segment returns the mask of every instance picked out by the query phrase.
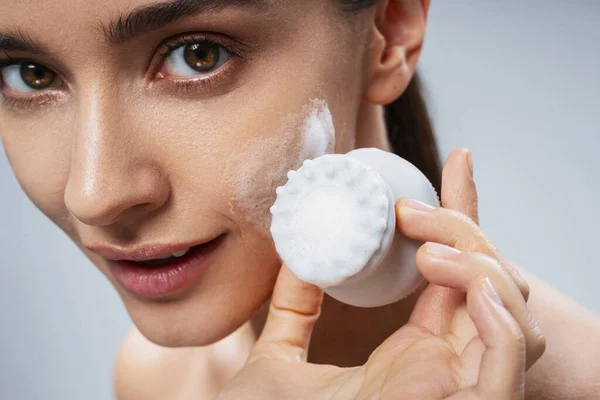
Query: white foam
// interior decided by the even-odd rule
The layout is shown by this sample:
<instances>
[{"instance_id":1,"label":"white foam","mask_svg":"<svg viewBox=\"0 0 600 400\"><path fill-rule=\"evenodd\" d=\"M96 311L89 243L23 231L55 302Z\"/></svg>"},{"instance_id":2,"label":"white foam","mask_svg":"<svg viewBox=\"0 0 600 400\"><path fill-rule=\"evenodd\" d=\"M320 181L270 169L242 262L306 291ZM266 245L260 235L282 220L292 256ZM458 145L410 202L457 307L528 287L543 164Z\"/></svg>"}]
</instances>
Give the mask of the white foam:
<instances>
[{"instance_id":1,"label":"white foam","mask_svg":"<svg viewBox=\"0 0 600 400\"><path fill-rule=\"evenodd\" d=\"M313 99L303 107L300 113L286 116L283 120L280 129L257 139L247 144L245 150L234 155L228 164L224 179L233 187L232 200L229 207L232 214L240 210L244 219L251 223L258 231L268 236L272 217L268 211L275 200L275 189L285 183L287 171L298 169L304 160L315 158L334 151L335 141L335 132L332 116L325 100Z\"/></svg>"},{"instance_id":2,"label":"white foam","mask_svg":"<svg viewBox=\"0 0 600 400\"><path fill-rule=\"evenodd\" d=\"M311 111L304 121L303 133L304 139L303 149L299 157L301 162L307 159L313 159L322 155L334 152L335 138L335 131L332 116L328 107L324 100L314 99L310 107Z\"/></svg>"}]
</instances>

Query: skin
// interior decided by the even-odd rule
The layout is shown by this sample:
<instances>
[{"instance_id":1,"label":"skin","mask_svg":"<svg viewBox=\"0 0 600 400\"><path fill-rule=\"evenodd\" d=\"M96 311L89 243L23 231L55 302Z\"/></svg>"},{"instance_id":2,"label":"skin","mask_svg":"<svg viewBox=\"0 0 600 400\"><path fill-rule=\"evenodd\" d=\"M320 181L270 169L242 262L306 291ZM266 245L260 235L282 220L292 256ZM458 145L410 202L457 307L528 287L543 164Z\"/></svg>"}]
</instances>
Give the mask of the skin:
<instances>
[{"instance_id":1,"label":"skin","mask_svg":"<svg viewBox=\"0 0 600 400\"><path fill-rule=\"evenodd\" d=\"M281 266L268 236L256 221L266 209L255 209L253 218L237 192L238 178L247 168L243 154L264 142L290 153L269 151L251 160L257 183L257 204L268 204L278 180L261 181L265 170L276 164L282 170L296 166L301 123L303 111L312 99L322 99L328 103L336 128L336 153L367 145L389 150L381 108L401 95L414 73L424 37L428 1L387 1L354 17L340 14L333 1L318 0L270 2L259 11L249 7L230 7L190 17L120 45L108 45L97 25L156 1L144 0L91 2L54 0L12 2L0 0L0 31L23 30L48 49L48 56L12 51L9 57L30 59L56 70L65 82L28 105L0 107L0 132L7 156L22 187L35 204L65 232L115 286L137 328L125 341L116 362L115 385L119 399L212 398L244 365L264 325L269 297ZM505 272L497 288L524 335L528 367L549 347L543 357L527 372L527 395L531 398L593 398L600 373L599 318L533 276L505 260L477 226L477 203L473 178L468 167L468 153L457 151L445 163L442 198L443 209L412 213L399 204L400 231L412 237L490 256ZM354 309L325 297L312 337L309 361L344 366L361 366L385 339L409 322L416 303L426 294L435 315L428 317L429 328L439 335L445 326L444 310L463 310L462 322L476 334L463 297L467 287L449 283L447 276L441 286L455 287L456 293L434 285L403 302L373 310ZM226 237L206 272L191 289L163 301L152 301L132 295L116 282L102 257L93 251L94 246L107 245L127 249L150 243L186 243L222 235ZM173 82L172 71L158 68L161 43L184 32L195 34L217 32L210 36L236 48L245 58L233 58L201 83L184 87ZM352 331L342 342L339 333ZM477 271L482 262L468 264Z\"/></svg>"},{"instance_id":2,"label":"skin","mask_svg":"<svg viewBox=\"0 0 600 400\"><path fill-rule=\"evenodd\" d=\"M421 295L409 322L382 343L361 367L343 368L328 365L306 364L311 329L318 318L323 292L318 288L299 281L286 267L282 268L276 284L266 325L245 366L226 386L218 396L219 400L243 398L248 399L282 398L289 399L396 399L400 398L461 399L523 399L527 348L526 343L530 327L520 324L509 312L510 291L497 291L493 285L504 286L501 279L497 279L502 267L492 258L480 253L462 253L451 247L428 242L418 253L420 269L433 284L466 292L466 308L431 312L431 302L436 300L435 292L441 287L432 285ZM448 320L449 324L441 329L433 329L440 316ZM520 290L506 273L506 283L516 291ZM465 326L472 321L477 332L475 336ZM304 382L301 388L288 383L295 380ZM524 302L522 295L515 295Z\"/></svg>"}]
</instances>

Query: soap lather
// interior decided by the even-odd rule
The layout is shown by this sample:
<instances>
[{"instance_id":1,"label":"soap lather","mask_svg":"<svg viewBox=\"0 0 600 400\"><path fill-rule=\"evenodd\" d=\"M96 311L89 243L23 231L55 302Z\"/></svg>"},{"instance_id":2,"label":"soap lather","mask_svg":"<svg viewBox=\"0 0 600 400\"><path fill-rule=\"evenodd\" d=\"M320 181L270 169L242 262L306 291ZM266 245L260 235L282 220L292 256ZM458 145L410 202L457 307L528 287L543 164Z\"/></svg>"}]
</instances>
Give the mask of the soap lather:
<instances>
[{"instance_id":1,"label":"soap lather","mask_svg":"<svg viewBox=\"0 0 600 400\"><path fill-rule=\"evenodd\" d=\"M271 209L272 216L271 231L277 251L284 263L298 278L323 288L327 294L344 303L361 307L375 307L390 304L408 296L420 286L424 279L416 267L415 255L422 242L409 239L396 230L396 215L394 205L402 197L409 197L437 207L439 203L438 195L430 182L417 167L395 154L372 148L363 148L344 154L330 154L306 161L298 170L288 172L288 182L277 189L277 198Z\"/></svg>"}]
</instances>

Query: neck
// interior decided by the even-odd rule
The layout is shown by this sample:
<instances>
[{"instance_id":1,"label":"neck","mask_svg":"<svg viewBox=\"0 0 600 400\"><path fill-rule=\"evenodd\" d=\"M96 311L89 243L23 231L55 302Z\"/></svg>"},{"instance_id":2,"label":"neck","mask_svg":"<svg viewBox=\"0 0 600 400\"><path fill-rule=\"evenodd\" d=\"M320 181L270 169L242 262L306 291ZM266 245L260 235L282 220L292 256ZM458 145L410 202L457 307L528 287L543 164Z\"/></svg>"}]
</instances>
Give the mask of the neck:
<instances>
[{"instance_id":1,"label":"neck","mask_svg":"<svg viewBox=\"0 0 600 400\"><path fill-rule=\"evenodd\" d=\"M359 116L356 123L355 148L378 148L389 152L391 148L387 135L387 130L385 125L384 110L383 106L374 105L363 102L360 109Z\"/></svg>"}]
</instances>

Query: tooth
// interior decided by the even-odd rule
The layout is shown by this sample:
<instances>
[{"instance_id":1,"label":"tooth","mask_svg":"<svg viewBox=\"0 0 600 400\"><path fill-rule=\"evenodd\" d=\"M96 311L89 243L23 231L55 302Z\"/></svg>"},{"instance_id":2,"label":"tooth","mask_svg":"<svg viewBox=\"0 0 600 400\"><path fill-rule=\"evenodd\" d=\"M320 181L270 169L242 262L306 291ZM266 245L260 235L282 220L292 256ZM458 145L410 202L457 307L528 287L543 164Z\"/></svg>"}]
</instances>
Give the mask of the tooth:
<instances>
[{"instance_id":1,"label":"tooth","mask_svg":"<svg viewBox=\"0 0 600 400\"><path fill-rule=\"evenodd\" d=\"M184 250L177 252L171 254L175 257L181 257L186 254L189 250L189 248Z\"/></svg>"}]
</instances>

